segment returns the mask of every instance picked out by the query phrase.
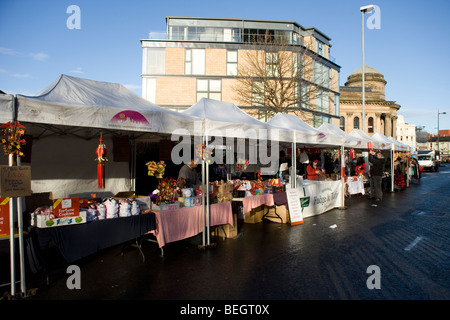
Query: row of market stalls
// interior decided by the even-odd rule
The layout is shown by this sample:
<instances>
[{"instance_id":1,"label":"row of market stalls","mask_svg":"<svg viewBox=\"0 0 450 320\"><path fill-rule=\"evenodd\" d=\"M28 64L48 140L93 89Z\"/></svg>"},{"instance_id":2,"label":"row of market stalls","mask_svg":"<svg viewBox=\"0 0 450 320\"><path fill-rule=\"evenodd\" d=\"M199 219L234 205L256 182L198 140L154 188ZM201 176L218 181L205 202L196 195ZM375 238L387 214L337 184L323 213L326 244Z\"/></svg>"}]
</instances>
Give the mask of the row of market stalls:
<instances>
[{"instance_id":1,"label":"row of market stalls","mask_svg":"<svg viewBox=\"0 0 450 320\"><path fill-rule=\"evenodd\" d=\"M87 200L87 209L97 211L96 221L100 206L88 202L100 199L127 203L122 197L140 201L142 212L155 214L149 223L149 214L144 214L146 226L137 229L130 223L130 238L150 232L155 236L161 249L168 242L179 240L202 233L202 246L210 245L211 227L236 226L232 202L239 202L244 221L254 209L262 205L268 207L283 205L289 206L288 220L293 224L301 223L303 219L345 205L346 153L355 150L366 152L372 148L389 152L393 162L394 152L409 152L408 147L391 138L378 134L371 137L358 130L348 134L332 124L324 124L317 130L293 115L279 113L266 123L253 118L233 104L204 98L183 112L174 112L150 103L119 84L96 81L61 75L56 81L36 96L13 95L0 95L0 119L1 123L19 124L25 127L27 144L21 147L25 155L14 160L12 155L2 158L3 165L31 167L31 194L50 193L55 210L57 201L79 198ZM323 159L325 149L333 150L333 160L338 168L333 172L329 172L322 181L309 181L298 166L305 166L313 155ZM189 162L194 154L201 167L201 183L198 189L187 190L178 184L176 171L170 171L169 161L172 166ZM139 147L148 142L159 144L158 152L146 152L149 177L158 171L156 193L152 194L138 190L142 165L139 161ZM23 257L23 231L22 212L36 210L25 206L18 195L17 201L9 200L9 230L1 230L4 236L17 234L20 241L19 248ZM281 173L279 154L283 150L290 155L288 178ZM85 224L86 231L95 236L91 226L121 229L121 225L97 221ZM160 200L164 190L173 180L175 185L168 192L171 196L155 203L155 197ZM82 257L83 253L75 253L66 244L68 261ZM220 180L212 181L218 169L228 167ZM47 218L47 225L39 231L49 237L55 228L49 227ZM98 155L100 145L107 149L107 154ZM150 167L153 163L162 170L151 171ZM68 232L58 234L59 239L70 236ZM11 255L15 252L14 243L11 239ZM128 217L135 219L142 225L142 217ZM107 234L101 230L95 230L95 234ZM70 237L81 237L75 231ZM182 194L173 195L175 188ZM114 244L107 240L104 246ZM186 151L192 151L192 156L187 155ZM154 228L147 230L148 223Z\"/></svg>"}]
</instances>

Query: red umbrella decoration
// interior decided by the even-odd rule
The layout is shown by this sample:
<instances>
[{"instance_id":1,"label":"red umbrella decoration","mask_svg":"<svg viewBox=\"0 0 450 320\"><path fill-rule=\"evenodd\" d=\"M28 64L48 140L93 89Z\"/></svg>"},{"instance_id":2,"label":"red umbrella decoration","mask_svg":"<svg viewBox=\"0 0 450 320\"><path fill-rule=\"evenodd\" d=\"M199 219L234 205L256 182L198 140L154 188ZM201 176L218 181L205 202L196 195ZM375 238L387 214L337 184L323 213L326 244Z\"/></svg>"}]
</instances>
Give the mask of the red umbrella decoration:
<instances>
[{"instance_id":1,"label":"red umbrella decoration","mask_svg":"<svg viewBox=\"0 0 450 320\"><path fill-rule=\"evenodd\" d=\"M25 127L16 121L12 125L10 121L0 126L5 137L1 139L3 146L4 154L7 155L12 154L16 154L22 157L24 156L21 146L26 143L25 139L21 139L21 137L25 132Z\"/></svg>"},{"instance_id":2,"label":"red umbrella decoration","mask_svg":"<svg viewBox=\"0 0 450 320\"><path fill-rule=\"evenodd\" d=\"M103 143L102 132L99 140L99 144L96 150L97 158L94 160L96 160L98 164L97 169L98 187L100 188L104 188L105 182L105 167L104 162L108 161L106 157L107 151L106 145Z\"/></svg>"}]
</instances>

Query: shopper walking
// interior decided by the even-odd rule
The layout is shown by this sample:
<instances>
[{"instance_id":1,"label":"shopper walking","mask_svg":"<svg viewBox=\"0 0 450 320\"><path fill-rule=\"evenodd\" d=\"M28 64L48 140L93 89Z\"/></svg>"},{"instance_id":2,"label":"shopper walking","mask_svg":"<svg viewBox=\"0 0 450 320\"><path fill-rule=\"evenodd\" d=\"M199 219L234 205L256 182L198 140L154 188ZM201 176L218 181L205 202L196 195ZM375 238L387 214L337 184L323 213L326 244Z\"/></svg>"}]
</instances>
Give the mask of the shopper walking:
<instances>
[{"instance_id":1,"label":"shopper walking","mask_svg":"<svg viewBox=\"0 0 450 320\"><path fill-rule=\"evenodd\" d=\"M372 149L369 155L369 160L372 164L372 176L374 189L374 193L375 201L381 201L382 199L383 194L382 189L382 178L385 170L385 166L386 160L382 155L380 151L378 151L375 156L375 153Z\"/></svg>"}]
</instances>

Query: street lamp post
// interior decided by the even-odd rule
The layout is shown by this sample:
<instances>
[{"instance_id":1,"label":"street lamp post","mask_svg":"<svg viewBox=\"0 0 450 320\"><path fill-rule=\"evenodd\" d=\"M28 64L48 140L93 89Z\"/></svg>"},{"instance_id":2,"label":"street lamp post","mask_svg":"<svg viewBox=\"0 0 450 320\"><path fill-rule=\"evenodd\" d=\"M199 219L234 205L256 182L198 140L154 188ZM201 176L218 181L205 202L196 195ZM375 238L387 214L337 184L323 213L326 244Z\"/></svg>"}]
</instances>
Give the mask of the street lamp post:
<instances>
[{"instance_id":1,"label":"street lamp post","mask_svg":"<svg viewBox=\"0 0 450 320\"><path fill-rule=\"evenodd\" d=\"M439 126L439 116L442 114L446 114L446 112L439 112L439 108L438 111L438 118L437 116L438 124L437 129L438 133L437 138L437 147L439 155L440 158L440 148L439 144L440 146L439 139L440 141Z\"/></svg>"},{"instance_id":2,"label":"street lamp post","mask_svg":"<svg viewBox=\"0 0 450 320\"><path fill-rule=\"evenodd\" d=\"M364 15L366 12L370 12L374 9L374 5L368 5L366 6L360 7L360 10L362 14L362 131L365 132L365 70L364 51Z\"/></svg>"}]
</instances>

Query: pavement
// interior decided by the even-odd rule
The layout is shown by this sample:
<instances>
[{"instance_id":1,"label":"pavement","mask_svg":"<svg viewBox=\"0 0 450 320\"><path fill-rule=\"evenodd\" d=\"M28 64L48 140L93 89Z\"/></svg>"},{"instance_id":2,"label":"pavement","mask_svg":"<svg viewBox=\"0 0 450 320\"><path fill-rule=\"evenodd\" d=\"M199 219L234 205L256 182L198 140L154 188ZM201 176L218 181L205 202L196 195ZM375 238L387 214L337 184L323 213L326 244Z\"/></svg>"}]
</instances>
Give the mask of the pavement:
<instances>
[{"instance_id":1,"label":"pavement","mask_svg":"<svg viewBox=\"0 0 450 320\"><path fill-rule=\"evenodd\" d=\"M293 302L335 300L381 301L404 300L450 300L450 214L448 208L450 173L449 167L442 167L438 173L426 173L421 181L400 192L385 193L382 201L377 203L362 195L346 198L346 210L336 209L304 220L304 224L296 226L271 222L263 222L254 224L240 223L238 236L230 239L211 237L213 247L200 251L201 235L165 245L163 257L156 243L143 242L142 249L146 260L136 248L121 245L104 250L77 262L81 274L80 289L69 289L67 284L71 274L67 272L67 265L56 251L48 279L41 274L30 274L27 285L30 295L20 300L33 301L153 301L152 306L163 306L177 315L188 311L186 301L191 303L190 307L232 301L240 305L257 300L260 310L265 302L270 304L273 311L294 308ZM378 278L381 288L369 288L370 283L377 284L377 273L373 266L378 267Z\"/></svg>"}]
</instances>

